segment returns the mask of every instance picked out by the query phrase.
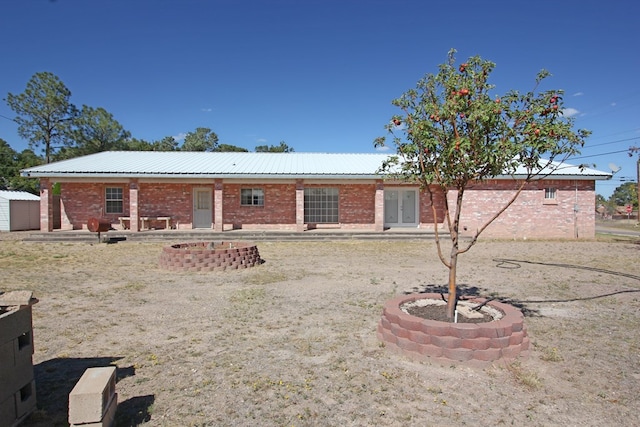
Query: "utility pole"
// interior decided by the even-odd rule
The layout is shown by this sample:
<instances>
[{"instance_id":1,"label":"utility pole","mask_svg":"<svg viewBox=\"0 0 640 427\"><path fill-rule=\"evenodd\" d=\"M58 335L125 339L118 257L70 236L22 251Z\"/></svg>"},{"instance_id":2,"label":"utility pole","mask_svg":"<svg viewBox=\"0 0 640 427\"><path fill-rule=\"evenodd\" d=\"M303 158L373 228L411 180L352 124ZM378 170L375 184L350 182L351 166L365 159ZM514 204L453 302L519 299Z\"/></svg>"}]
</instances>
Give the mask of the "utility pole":
<instances>
[{"instance_id":1,"label":"utility pole","mask_svg":"<svg viewBox=\"0 0 640 427\"><path fill-rule=\"evenodd\" d=\"M634 146L629 148L629 156L633 156L634 153L638 153L637 166L637 199L638 205L637 222L640 223L640 147Z\"/></svg>"}]
</instances>

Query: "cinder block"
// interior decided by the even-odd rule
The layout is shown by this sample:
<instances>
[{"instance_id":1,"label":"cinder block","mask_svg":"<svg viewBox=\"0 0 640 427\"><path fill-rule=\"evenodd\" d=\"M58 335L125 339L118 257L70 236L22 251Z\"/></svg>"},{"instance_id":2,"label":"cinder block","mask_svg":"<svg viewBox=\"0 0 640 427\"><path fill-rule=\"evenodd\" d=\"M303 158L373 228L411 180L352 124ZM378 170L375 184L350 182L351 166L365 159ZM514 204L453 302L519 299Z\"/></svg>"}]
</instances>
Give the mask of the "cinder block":
<instances>
[{"instance_id":1,"label":"cinder block","mask_svg":"<svg viewBox=\"0 0 640 427\"><path fill-rule=\"evenodd\" d=\"M29 331L10 341L0 344L0 378L4 376L3 373L14 368L16 366L27 362L31 363L33 351L32 331Z\"/></svg>"},{"instance_id":2,"label":"cinder block","mask_svg":"<svg viewBox=\"0 0 640 427\"><path fill-rule=\"evenodd\" d=\"M16 414L18 418L24 417L35 409L36 405L36 395L35 382L33 379L18 390L15 394L15 400Z\"/></svg>"},{"instance_id":3,"label":"cinder block","mask_svg":"<svg viewBox=\"0 0 640 427\"><path fill-rule=\"evenodd\" d=\"M17 418L16 411L14 396L13 395L8 398L4 400L0 401L0 427L8 427L12 426Z\"/></svg>"},{"instance_id":4,"label":"cinder block","mask_svg":"<svg viewBox=\"0 0 640 427\"><path fill-rule=\"evenodd\" d=\"M113 400L117 400L115 389L115 379L116 367L99 367L97 368L88 368L74 387L69 396L69 415L68 420L70 424L76 424L101 423Z\"/></svg>"},{"instance_id":5,"label":"cinder block","mask_svg":"<svg viewBox=\"0 0 640 427\"><path fill-rule=\"evenodd\" d=\"M32 325L31 306L16 310L11 310L0 314L0 344L2 344L11 341L24 333L32 330Z\"/></svg>"},{"instance_id":6,"label":"cinder block","mask_svg":"<svg viewBox=\"0 0 640 427\"><path fill-rule=\"evenodd\" d=\"M2 372L13 369L15 362L15 355L14 353L16 344L12 341L11 341L0 344L0 378L4 376Z\"/></svg>"},{"instance_id":7,"label":"cinder block","mask_svg":"<svg viewBox=\"0 0 640 427\"><path fill-rule=\"evenodd\" d=\"M14 355L15 359L14 363L18 365L27 361L31 362L34 349L33 345L32 330L30 330L18 336L13 342L14 344Z\"/></svg>"},{"instance_id":8,"label":"cinder block","mask_svg":"<svg viewBox=\"0 0 640 427\"><path fill-rule=\"evenodd\" d=\"M103 418L100 422L79 424L70 424L70 427L111 427L115 420L115 416L117 408L117 393L115 393L109 405Z\"/></svg>"},{"instance_id":9,"label":"cinder block","mask_svg":"<svg viewBox=\"0 0 640 427\"><path fill-rule=\"evenodd\" d=\"M13 363L11 367L5 366L0 367L0 402L11 396L27 383L31 382L34 378L34 371L31 357L19 359L17 364ZM9 343L13 349L16 343Z\"/></svg>"},{"instance_id":10,"label":"cinder block","mask_svg":"<svg viewBox=\"0 0 640 427\"><path fill-rule=\"evenodd\" d=\"M0 427L12 427L16 426L34 410L36 406L35 381L32 380L21 387L6 399L0 401Z\"/></svg>"}]
</instances>

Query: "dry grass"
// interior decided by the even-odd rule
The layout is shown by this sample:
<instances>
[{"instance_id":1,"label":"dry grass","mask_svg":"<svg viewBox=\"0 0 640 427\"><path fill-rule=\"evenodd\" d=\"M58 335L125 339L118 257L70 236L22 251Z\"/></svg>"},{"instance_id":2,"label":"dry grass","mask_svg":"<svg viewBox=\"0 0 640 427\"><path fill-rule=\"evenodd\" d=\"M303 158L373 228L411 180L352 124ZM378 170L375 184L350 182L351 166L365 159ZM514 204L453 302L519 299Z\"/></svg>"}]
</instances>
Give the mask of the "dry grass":
<instances>
[{"instance_id":1,"label":"dry grass","mask_svg":"<svg viewBox=\"0 0 640 427\"><path fill-rule=\"evenodd\" d=\"M460 258L459 283L462 289L509 300L522 306L533 346L530 358L508 366L493 366L483 370L410 361L388 352L376 339L375 331L383 302L401 292L432 289L446 282L446 270L439 264L431 241L257 242L264 264L250 269L217 273L184 273L163 271L156 267L162 244L121 242L114 244L23 243L0 233L1 290L28 289L41 301L33 307L38 409L25 426L65 425L67 395L86 367L112 364L118 367L118 425L181 426L339 426L458 425L640 425L640 284L639 245L631 240L576 242L483 242Z\"/></svg>"}]
</instances>

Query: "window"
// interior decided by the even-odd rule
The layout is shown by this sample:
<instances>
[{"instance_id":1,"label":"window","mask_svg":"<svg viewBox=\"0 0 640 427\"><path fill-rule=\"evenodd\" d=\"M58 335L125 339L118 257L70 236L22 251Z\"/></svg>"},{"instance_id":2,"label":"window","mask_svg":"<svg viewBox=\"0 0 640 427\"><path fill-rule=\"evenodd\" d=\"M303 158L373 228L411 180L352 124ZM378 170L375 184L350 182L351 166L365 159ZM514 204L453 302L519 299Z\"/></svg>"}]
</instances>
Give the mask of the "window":
<instances>
[{"instance_id":1,"label":"window","mask_svg":"<svg viewBox=\"0 0 640 427\"><path fill-rule=\"evenodd\" d=\"M557 197L556 199L557 193L556 188L549 187L544 189L544 199L543 204L557 204Z\"/></svg>"},{"instance_id":2,"label":"window","mask_svg":"<svg viewBox=\"0 0 640 427\"><path fill-rule=\"evenodd\" d=\"M107 187L106 190L105 197L106 213L123 213L123 189L120 187Z\"/></svg>"},{"instance_id":3,"label":"window","mask_svg":"<svg viewBox=\"0 0 640 427\"><path fill-rule=\"evenodd\" d=\"M338 209L339 201L337 188L304 188L304 223L338 223Z\"/></svg>"},{"instance_id":4,"label":"window","mask_svg":"<svg viewBox=\"0 0 640 427\"><path fill-rule=\"evenodd\" d=\"M264 191L261 189L241 189L241 205L246 206L264 206Z\"/></svg>"},{"instance_id":5,"label":"window","mask_svg":"<svg viewBox=\"0 0 640 427\"><path fill-rule=\"evenodd\" d=\"M556 198L556 189L554 188L545 188L545 200L555 200Z\"/></svg>"}]
</instances>

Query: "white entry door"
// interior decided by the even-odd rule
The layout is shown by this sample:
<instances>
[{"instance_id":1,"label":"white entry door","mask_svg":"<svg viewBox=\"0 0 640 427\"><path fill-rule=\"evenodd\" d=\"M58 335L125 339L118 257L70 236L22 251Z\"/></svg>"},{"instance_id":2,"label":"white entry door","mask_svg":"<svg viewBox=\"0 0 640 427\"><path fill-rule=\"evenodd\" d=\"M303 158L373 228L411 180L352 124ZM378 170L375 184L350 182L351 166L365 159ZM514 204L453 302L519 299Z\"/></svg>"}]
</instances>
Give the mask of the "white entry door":
<instances>
[{"instance_id":1,"label":"white entry door","mask_svg":"<svg viewBox=\"0 0 640 427\"><path fill-rule=\"evenodd\" d=\"M212 194L211 189L205 188L195 188L193 193L194 197L193 222L193 228L212 228Z\"/></svg>"},{"instance_id":2,"label":"white entry door","mask_svg":"<svg viewBox=\"0 0 640 427\"><path fill-rule=\"evenodd\" d=\"M417 189L384 189L384 227L413 226L418 226L418 202L417 197L418 193Z\"/></svg>"}]
</instances>

